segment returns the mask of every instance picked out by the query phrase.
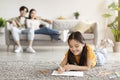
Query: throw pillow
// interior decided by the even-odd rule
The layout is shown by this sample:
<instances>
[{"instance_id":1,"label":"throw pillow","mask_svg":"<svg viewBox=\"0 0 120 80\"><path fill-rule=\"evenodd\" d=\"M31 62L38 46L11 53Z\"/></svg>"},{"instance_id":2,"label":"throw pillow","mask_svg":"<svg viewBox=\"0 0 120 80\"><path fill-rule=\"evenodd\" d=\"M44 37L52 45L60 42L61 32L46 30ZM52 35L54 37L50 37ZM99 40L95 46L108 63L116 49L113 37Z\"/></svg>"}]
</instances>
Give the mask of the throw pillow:
<instances>
[{"instance_id":1,"label":"throw pillow","mask_svg":"<svg viewBox=\"0 0 120 80\"><path fill-rule=\"evenodd\" d=\"M84 32L85 33L93 33L93 30L91 26L89 29Z\"/></svg>"},{"instance_id":2,"label":"throw pillow","mask_svg":"<svg viewBox=\"0 0 120 80\"><path fill-rule=\"evenodd\" d=\"M61 16L56 19L63 20L66 18L64 16Z\"/></svg>"},{"instance_id":3,"label":"throw pillow","mask_svg":"<svg viewBox=\"0 0 120 80\"><path fill-rule=\"evenodd\" d=\"M95 23L90 23L92 24L88 23L87 23L80 21L81 22L77 22L79 23L70 29L71 32L80 31L81 33L85 33L87 31L93 26L94 26Z\"/></svg>"}]
</instances>

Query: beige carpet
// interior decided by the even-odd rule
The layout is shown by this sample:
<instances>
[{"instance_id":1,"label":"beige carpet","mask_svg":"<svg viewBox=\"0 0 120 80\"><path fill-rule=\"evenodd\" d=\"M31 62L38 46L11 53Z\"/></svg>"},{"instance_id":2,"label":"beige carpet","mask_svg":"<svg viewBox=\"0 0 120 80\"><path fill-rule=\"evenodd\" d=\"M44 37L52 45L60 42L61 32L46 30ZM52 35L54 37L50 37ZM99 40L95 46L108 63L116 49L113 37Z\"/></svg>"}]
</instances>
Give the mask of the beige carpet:
<instances>
[{"instance_id":1,"label":"beige carpet","mask_svg":"<svg viewBox=\"0 0 120 80\"><path fill-rule=\"evenodd\" d=\"M34 56L31 54L21 54L21 56L11 52L9 53L6 52L5 49L0 49L0 80L120 80L120 76L119 76L115 73L119 73L120 75L120 53L111 53L111 51L108 55L108 63L103 66L96 67L88 71L84 71L84 76L82 77L72 77L56 76L52 76L51 74L53 70L57 69L58 66L54 63L59 63L65 54L61 54L65 52L63 49L58 50L54 49L48 50L39 49L38 54L37 52ZM56 58L56 56L60 56L61 57ZM33 58L30 58L31 57Z\"/></svg>"},{"instance_id":2,"label":"beige carpet","mask_svg":"<svg viewBox=\"0 0 120 80\"><path fill-rule=\"evenodd\" d=\"M120 77L117 76L116 73L120 73L120 62L117 62L117 61L114 63L110 62L103 66L97 67L94 68L88 71L84 71L84 76L82 77L69 77L57 76L53 76L51 75L52 71L56 69L57 68L56 64L53 64L56 62L40 62L42 61L35 62L29 61L31 62L21 61L0 61L0 80L63 80L61 79L66 80L120 80Z\"/></svg>"}]
</instances>

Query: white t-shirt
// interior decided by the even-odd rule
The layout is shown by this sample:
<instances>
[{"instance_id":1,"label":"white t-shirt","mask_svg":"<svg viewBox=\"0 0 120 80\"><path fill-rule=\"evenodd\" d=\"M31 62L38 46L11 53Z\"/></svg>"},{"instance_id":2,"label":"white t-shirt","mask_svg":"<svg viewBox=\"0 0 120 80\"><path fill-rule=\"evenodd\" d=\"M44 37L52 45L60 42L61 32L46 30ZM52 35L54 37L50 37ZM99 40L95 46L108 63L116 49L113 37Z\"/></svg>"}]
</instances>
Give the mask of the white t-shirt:
<instances>
[{"instance_id":1,"label":"white t-shirt","mask_svg":"<svg viewBox=\"0 0 120 80\"><path fill-rule=\"evenodd\" d=\"M36 29L34 30L39 29L40 21L41 20L35 20L27 19L26 22L28 28L33 28Z\"/></svg>"},{"instance_id":2,"label":"white t-shirt","mask_svg":"<svg viewBox=\"0 0 120 80\"><path fill-rule=\"evenodd\" d=\"M39 29L39 25L42 24L46 25L47 28L48 25L49 24L40 20L35 20L27 19L26 21L27 27L35 28L33 29L35 30Z\"/></svg>"},{"instance_id":3,"label":"white t-shirt","mask_svg":"<svg viewBox=\"0 0 120 80\"><path fill-rule=\"evenodd\" d=\"M20 22L21 24L25 24L25 17L20 17Z\"/></svg>"}]
</instances>

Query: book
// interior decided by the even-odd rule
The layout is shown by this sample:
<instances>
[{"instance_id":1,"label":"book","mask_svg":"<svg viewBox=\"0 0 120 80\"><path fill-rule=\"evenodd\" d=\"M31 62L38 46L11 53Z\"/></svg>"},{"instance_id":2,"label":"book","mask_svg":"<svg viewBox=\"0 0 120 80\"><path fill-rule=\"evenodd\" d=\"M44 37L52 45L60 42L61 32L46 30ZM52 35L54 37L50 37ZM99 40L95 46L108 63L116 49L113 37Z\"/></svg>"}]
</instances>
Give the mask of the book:
<instances>
[{"instance_id":1,"label":"book","mask_svg":"<svg viewBox=\"0 0 120 80\"><path fill-rule=\"evenodd\" d=\"M81 71L68 71L61 73L63 74L58 74L58 71L54 70L51 75L60 76L73 76L82 77L83 76L83 72Z\"/></svg>"}]
</instances>

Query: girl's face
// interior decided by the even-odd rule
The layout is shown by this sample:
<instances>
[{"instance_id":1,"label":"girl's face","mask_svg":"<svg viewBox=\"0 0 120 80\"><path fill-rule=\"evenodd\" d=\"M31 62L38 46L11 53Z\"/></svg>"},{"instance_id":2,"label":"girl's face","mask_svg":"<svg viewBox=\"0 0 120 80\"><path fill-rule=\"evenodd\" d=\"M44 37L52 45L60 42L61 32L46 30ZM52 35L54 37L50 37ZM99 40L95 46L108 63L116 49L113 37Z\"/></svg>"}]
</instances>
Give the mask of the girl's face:
<instances>
[{"instance_id":1,"label":"girl's face","mask_svg":"<svg viewBox=\"0 0 120 80\"><path fill-rule=\"evenodd\" d=\"M70 50L73 54L74 55L80 55L83 49L84 44L82 44L79 42L73 39L71 40L69 40L69 46Z\"/></svg>"},{"instance_id":2,"label":"girl's face","mask_svg":"<svg viewBox=\"0 0 120 80\"><path fill-rule=\"evenodd\" d=\"M36 11L32 11L30 14L30 15L32 19L36 18Z\"/></svg>"}]
</instances>

